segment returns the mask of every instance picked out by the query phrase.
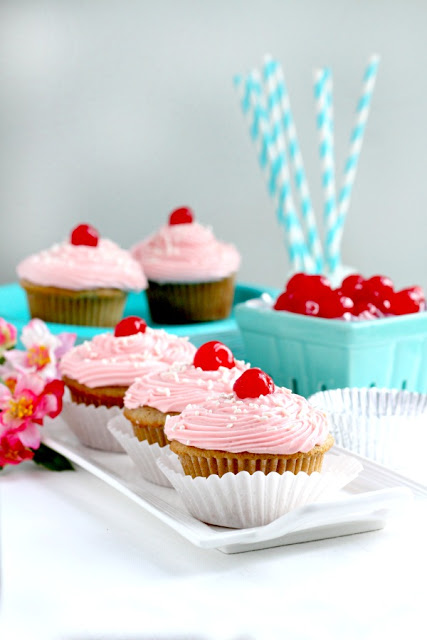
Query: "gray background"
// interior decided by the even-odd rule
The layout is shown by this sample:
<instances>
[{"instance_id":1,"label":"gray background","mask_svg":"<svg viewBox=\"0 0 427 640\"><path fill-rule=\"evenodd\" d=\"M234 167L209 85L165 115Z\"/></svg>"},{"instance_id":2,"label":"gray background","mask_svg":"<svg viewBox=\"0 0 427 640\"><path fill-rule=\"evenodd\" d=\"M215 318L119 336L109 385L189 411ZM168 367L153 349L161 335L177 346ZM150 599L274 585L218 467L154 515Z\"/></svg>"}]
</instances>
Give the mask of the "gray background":
<instances>
[{"instance_id":1,"label":"gray background","mask_svg":"<svg viewBox=\"0 0 427 640\"><path fill-rule=\"evenodd\" d=\"M425 68L427 49L427 3L420 0L306 0L249 2L218 0L211 2L160 0L156 2L55 0L24 2L3 0L0 6L0 141L1 281L13 281L18 260L67 236L72 226L81 221L90 222L126 248L158 227L176 205L191 204L200 222L212 225L218 237L237 244L243 256L240 280L274 286L283 284L289 267L283 241L232 82L233 75L261 66L263 54L269 51L283 63L313 196L319 219L322 203L312 89L312 71L316 66L331 65L334 76L337 167L343 167L363 72L370 53L381 54L380 70L343 242L344 262L369 275L380 272L390 275L399 287L418 283L427 288L426 227L427 183L425 176L427 137L427 76Z\"/></svg>"}]
</instances>

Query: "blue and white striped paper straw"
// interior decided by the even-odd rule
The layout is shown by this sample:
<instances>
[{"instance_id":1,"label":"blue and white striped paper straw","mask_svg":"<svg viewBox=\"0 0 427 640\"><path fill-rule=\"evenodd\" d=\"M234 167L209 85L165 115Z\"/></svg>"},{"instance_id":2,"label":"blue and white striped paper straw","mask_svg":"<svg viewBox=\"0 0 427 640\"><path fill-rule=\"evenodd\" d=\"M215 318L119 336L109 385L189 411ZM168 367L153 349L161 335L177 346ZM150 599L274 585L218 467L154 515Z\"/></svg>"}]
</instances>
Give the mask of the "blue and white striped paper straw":
<instances>
[{"instance_id":1,"label":"blue and white striped paper straw","mask_svg":"<svg viewBox=\"0 0 427 640\"><path fill-rule=\"evenodd\" d=\"M279 157L286 153L286 138L289 145L289 154L293 167L293 174L307 236L309 252L314 263L311 272L321 273L323 268L323 253L310 194L301 151L298 139L296 127L291 108L289 95L280 64L269 55L265 55L263 72L267 90L269 117L272 129L273 138L278 150Z\"/></svg>"},{"instance_id":2,"label":"blue and white striped paper straw","mask_svg":"<svg viewBox=\"0 0 427 640\"><path fill-rule=\"evenodd\" d=\"M277 208L277 218L285 232L285 239L292 268L299 271L312 267L310 258L295 208L290 187L289 172L285 153L279 155L274 144L267 110L260 77L257 71L253 71L244 82L241 76L236 79L235 83L240 92L242 110L247 117L251 136L257 148L259 162L266 175L270 194L274 197Z\"/></svg>"},{"instance_id":3,"label":"blue and white striped paper straw","mask_svg":"<svg viewBox=\"0 0 427 640\"><path fill-rule=\"evenodd\" d=\"M326 105L327 109L327 115L330 138L332 153L332 158L335 164L335 141L334 120L333 97L333 86L332 71L329 67L324 69L325 77Z\"/></svg>"},{"instance_id":4,"label":"blue and white striped paper straw","mask_svg":"<svg viewBox=\"0 0 427 640\"><path fill-rule=\"evenodd\" d=\"M328 71L324 69L314 71L314 90L316 109L316 119L319 138L319 152L321 160L322 170L322 183L324 194L324 216L325 238L325 253L329 271L333 271L335 266L331 257L331 248L338 214L335 181L335 167L333 141L333 125L331 119L331 107L332 103L328 104Z\"/></svg>"},{"instance_id":5,"label":"blue and white striped paper straw","mask_svg":"<svg viewBox=\"0 0 427 640\"><path fill-rule=\"evenodd\" d=\"M350 147L344 170L343 181L339 196L338 212L338 216L332 238L331 248L331 261L334 266L340 263L340 247L345 220L350 206L351 196L356 174L367 122L380 59L378 55L372 55L365 70L362 88L362 92L357 105L355 124L351 134Z\"/></svg>"}]
</instances>

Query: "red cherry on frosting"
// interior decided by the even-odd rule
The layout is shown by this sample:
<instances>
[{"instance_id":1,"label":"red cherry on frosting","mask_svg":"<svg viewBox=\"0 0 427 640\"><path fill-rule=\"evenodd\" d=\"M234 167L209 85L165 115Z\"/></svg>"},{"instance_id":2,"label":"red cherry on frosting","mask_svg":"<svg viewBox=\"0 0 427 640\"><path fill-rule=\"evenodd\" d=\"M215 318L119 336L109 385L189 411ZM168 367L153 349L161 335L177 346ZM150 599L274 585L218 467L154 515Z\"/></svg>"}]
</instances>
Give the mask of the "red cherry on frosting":
<instances>
[{"instance_id":1,"label":"red cherry on frosting","mask_svg":"<svg viewBox=\"0 0 427 640\"><path fill-rule=\"evenodd\" d=\"M72 245L82 245L95 247L98 245L99 237L99 233L95 228L90 225L86 224L81 224L72 229L70 240Z\"/></svg>"},{"instance_id":2,"label":"red cherry on frosting","mask_svg":"<svg viewBox=\"0 0 427 640\"><path fill-rule=\"evenodd\" d=\"M180 224L187 224L192 223L194 219L194 215L192 211L189 207L182 207L176 209L170 214L169 219L169 226Z\"/></svg>"},{"instance_id":3,"label":"red cherry on frosting","mask_svg":"<svg viewBox=\"0 0 427 640\"><path fill-rule=\"evenodd\" d=\"M145 320L137 316L129 316L122 319L116 326L114 332L114 337L123 337L133 335L139 333L145 333L147 326Z\"/></svg>"},{"instance_id":4,"label":"red cherry on frosting","mask_svg":"<svg viewBox=\"0 0 427 640\"><path fill-rule=\"evenodd\" d=\"M225 345L219 341L209 341L199 347L195 354L193 362L194 366L200 368L205 371L216 371L221 366L231 369L235 366L235 361L231 350Z\"/></svg>"},{"instance_id":5,"label":"red cherry on frosting","mask_svg":"<svg viewBox=\"0 0 427 640\"><path fill-rule=\"evenodd\" d=\"M248 398L255 398L263 395L267 395L274 392L275 386L272 378L259 368L250 368L245 371L235 382L233 386L233 390L237 397L241 399Z\"/></svg>"}]
</instances>

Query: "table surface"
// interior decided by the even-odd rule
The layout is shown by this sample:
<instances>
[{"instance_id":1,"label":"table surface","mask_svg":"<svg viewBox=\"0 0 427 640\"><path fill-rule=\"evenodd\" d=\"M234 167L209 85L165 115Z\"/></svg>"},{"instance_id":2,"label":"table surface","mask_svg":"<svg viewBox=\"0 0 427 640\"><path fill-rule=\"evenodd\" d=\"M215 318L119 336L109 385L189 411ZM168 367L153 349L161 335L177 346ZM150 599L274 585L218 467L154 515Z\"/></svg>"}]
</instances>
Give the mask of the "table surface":
<instances>
[{"instance_id":1,"label":"table surface","mask_svg":"<svg viewBox=\"0 0 427 640\"><path fill-rule=\"evenodd\" d=\"M426 567L425 538L426 500L419 498L388 522L385 530L332 539L232 555L197 548L134 503L82 469L71 472L53 473L26 462L18 468L8 467L0 476L2 570L0 638L39 640L137 639L250 640L283 638L332 639L418 637L425 610L425 599L417 578L424 575Z\"/></svg>"}]
</instances>

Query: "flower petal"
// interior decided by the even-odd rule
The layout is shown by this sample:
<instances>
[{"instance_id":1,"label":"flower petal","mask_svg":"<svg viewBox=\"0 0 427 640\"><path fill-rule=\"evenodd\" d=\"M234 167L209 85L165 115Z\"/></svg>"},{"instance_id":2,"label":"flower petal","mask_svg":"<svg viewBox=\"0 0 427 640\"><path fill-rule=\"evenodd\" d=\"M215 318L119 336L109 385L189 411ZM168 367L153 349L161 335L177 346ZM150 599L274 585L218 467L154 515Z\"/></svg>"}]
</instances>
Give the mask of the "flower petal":
<instances>
[{"instance_id":1,"label":"flower petal","mask_svg":"<svg viewBox=\"0 0 427 640\"><path fill-rule=\"evenodd\" d=\"M55 355L58 360L68 351L73 347L77 337L77 333L70 333L64 332L56 335L60 341L60 345L55 349Z\"/></svg>"},{"instance_id":2,"label":"flower petal","mask_svg":"<svg viewBox=\"0 0 427 640\"><path fill-rule=\"evenodd\" d=\"M41 319L35 318L30 321L23 329L21 335L21 341L28 349L35 345L43 345L54 350L60 345L60 341L58 337L53 335L49 330L46 324Z\"/></svg>"},{"instance_id":3,"label":"flower petal","mask_svg":"<svg viewBox=\"0 0 427 640\"><path fill-rule=\"evenodd\" d=\"M18 381L15 390L15 397L17 397L25 390L29 390L38 397L44 391L45 385L45 380L41 376L34 373L27 374L27 373L18 377Z\"/></svg>"},{"instance_id":4,"label":"flower petal","mask_svg":"<svg viewBox=\"0 0 427 640\"><path fill-rule=\"evenodd\" d=\"M29 421L25 430L19 432L19 438L22 444L26 447L37 449L40 445L41 438L39 429L37 425L33 422Z\"/></svg>"},{"instance_id":5,"label":"flower petal","mask_svg":"<svg viewBox=\"0 0 427 640\"><path fill-rule=\"evenodd\" d=\"M14 435L7 435L0 438L0 466L4 466L8 464L12 464L15 465L20 463L25 460L32 459L34 455L34 452L23 445L18 437Z\"/></svg>"}]
</instances>

